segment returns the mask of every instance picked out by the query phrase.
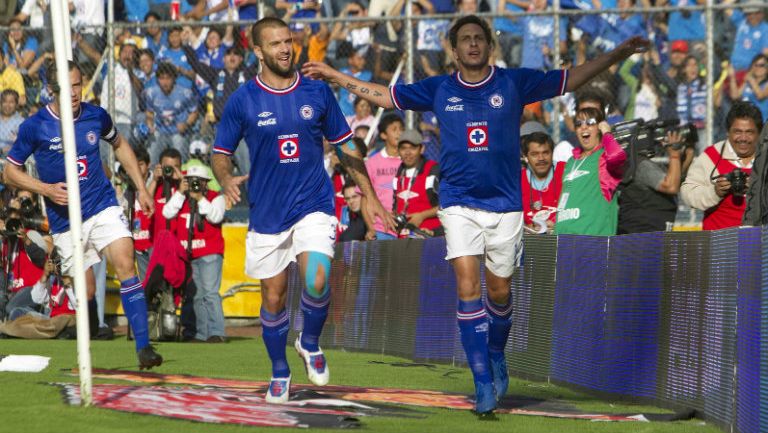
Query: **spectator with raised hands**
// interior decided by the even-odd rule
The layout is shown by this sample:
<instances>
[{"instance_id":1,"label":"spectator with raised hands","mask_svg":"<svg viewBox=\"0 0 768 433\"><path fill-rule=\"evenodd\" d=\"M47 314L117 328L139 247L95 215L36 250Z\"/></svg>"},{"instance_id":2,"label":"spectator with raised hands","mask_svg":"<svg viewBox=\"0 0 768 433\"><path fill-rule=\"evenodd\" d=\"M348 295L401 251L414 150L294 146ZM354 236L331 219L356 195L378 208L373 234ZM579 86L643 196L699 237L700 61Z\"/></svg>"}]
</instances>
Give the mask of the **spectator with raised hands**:
<instances>
[{"instance_id":1,"label":"spectator with raised hands","mask_svg":"<svg viewBox=\"0 0 768 433\"><path fill-rule=\"evenodd\" d=\"M760 109L762 115L764 120L768 120L768 57L764 54L760 53L753 58L742 85L738 85L735 77L736 73L733 67L729 67L729 94L732 100L745 100L751 102Z\"/></svg>"},{"instance_id":2,"label":"spectator with raised hands","mask_svg":"<svg viewBox=\"0 0 768 433\"><path fill-rule=\"evenodd\" d=\"M22 26L21 20L13 19L10 23L10 27L7 38L4 42L2 49L7 59L7 62L21 72L25 72L30 66L35 59L38 46L38 42L36 38L26 33Z\"/></svg>"},{"instance_id":3,"label":"spectator with raised hands","mask_svg":"<svg viewBox=\"0 0 768 433\"><path fill-rule=\"evenodd\" d=\"M0 89L11 89L16 91L19 96L19 102L21 106L25 106L27 101L26 96L26 90L22 75L14 66L7 64L5 55L0 50Z\"/></svg>"},{"instance_id":4,"label":"spectator with raised hands","mask_svg":"<svg viewBox=\"0 0 768 433\"><path fill-rule=\"evenodd\" d=\"M195 78L195 74L190 65L188 57L182 48L182 34L183 28L179 26L171 28L168 33L168 44L162 47L157 57L158 61L170 63L174 68L178 77L178 85L191 90Z\"/></svg>"},{"instance_id":5,"label":"spectator with raised hands","mask_svg":"<svg viewBox=\"0 0 768 433\"><path fill-rule=\"evenodd\" d=\"M147 49L151 50L156 57L160 52L161 48L168 45L168 35L166 31L157 25L157 22L161 21L160 15L155 12L149 11L144 18L144 22L148 25L145 29L147 35L144 39L144 45Z\"/></svg>"},{"instance_id":6,"label":"spectator with raised hands","mask_svg":"<svg viewBox=\"0 0 768 433\"><path fill-rule=\"evenodd\" d=\"M728 16L736 27L736 33L733 49L731 53L730 62L733 67L736 71L736 78L739 84L740 84L747 72L751 61L756 55L762 53L768 55L768 25L765 21L764 11L758 7L748 7L742 11L738 9L724 9L725 16ZM736 0L722 0L726 4L734 4Z\"/></svg>"},{"instance_id":7,"label":"spectator with raised hands","mask_svg":"<svg viewBox=\"0 0 768 433\"><path fill-rule=\"evenodd\" d=\"M232 26L227 26L224 34L219 27L211 27L205 36L204 42L197 47L195 51L195 57L201 63L216 68L220 69L224 67L224 57L226 49L233 46L232 30ZM187 54L187 60L192 64L192 57Z\"/></svg>"},{"instance_id":8,"label":"spectator with raised hands","mask_svg":"<svg viewBox=\"0 0 768 433\"><path fill-rule=\"evenodd\" d=\"M19 104L19 95L15 90L7 89L0 92L0 156L5 156L8 152L15 141L18 133L19 127L24 119L18 111Z\"/></svg>"},{"instance_id":9,"label":"spectator with raised hands","mask_svg":"<svg viewBox=\"0 0 768 433\"><path fill-rule=\"evenodd\" d=\"M197 100L194 96L193 91L176 84L176 70L173 65L162 63L158 68L157 75L158 85L145 90L144 95L146 106L146 121L152 141L150 148L151 161L156 164L160 159L160 154L167 148L171 147L179 151L185 161L188 154L189 141L185 136L189 129L193 127L198 119Z\"/></svg>"},{"instance_id":10,"label":"spectator with raised hands","mask_svg":"<svg viewBox=\"0 0 768 433\"><path fill-rule=\"evenodd\" d=\"M338 20L331 31L331 40L347 41L352 45L352 49L359 52L365 56L373 40L373 36L371 28L372 22L362 22L358 21L352 22L347 22L346 18L351 17L362 17L368 15L365 8L358 0L353 0L346 5L339 15ZM397 25L393 22L393 26Z\"/></svg>"},{"instance_id":11,"label":"spectator with raised hands","mask_svg":"<svg viewBox=\"0 0 768 433\"><path fill-rule=\"evenodd\" d=\"M228 0L207 0L205 1L199 0L191 10L185 14L185 18L190 20L197 21L206 19L213 22L221 22L229 20L238 20L238 14L237 7L232 8L231 13L230 12Z\"/></svg>"}]
</instances>

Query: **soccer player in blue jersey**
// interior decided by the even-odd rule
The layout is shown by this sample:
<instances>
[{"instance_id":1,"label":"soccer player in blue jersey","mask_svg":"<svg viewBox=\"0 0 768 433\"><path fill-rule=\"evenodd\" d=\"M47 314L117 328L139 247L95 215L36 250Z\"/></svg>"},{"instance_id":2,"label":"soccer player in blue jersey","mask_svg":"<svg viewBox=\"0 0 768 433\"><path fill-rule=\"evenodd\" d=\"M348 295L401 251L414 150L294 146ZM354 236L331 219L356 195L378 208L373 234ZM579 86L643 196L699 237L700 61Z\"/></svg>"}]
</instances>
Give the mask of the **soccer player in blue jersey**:
<instances>
[{"instance_id":1,"label":"soccer player in blue jersey","mask_svg":"<svg viewBox=\"0 0 768 433\"><path fill-rule=\"evenodd\" d=\"M142 285L135 273L133 239L125 216L117 201L114 189L103 171L99 150L99 140L105 140L112 145L117 159L125 169L137 188L138 198L144 212L151 214L154 205L145 187L136 158L128 142L116 130L110 116L101 107L81 102L82 76L79 65L69 61L69 71L72 89L71 101L60 101L55 66L49 69L47 76L49 90L54 96L54 101L26 120L20 127L17 138L8 155L4 179L10 185L45 196L48 217L56 249L61 261L61 269L66 284L71 284L71 273L73 265L73 238L70 230L60 117L60 104L70 102L73 110L82 219L82 240L85 245L84 254L88 297L92 298L95 291L95 280L90 266L101 261L100 255L105 254L121 282L122 305L135 336L136 349L141 369L159 366L163 359L149 344L146 301ZM36 158L39 180L22 171L23 164L32 154Z\"/></svg>"},{"instance_id":2,"label":"soccer player in blue jersey","mask_svg":"<svg viewBox=\"0 0 768 433\"><path fill-rule=\"evenodd\" d=\"M432 77L410 85L396 85L390 88L362 81L341 73L324 64L311 62L304 65L303 73L314 78L324 78L381 107L435 112L439 122L442 146L439 162L441 169L439 218L446 231L447 257L455 271L459 299L457 316L461 339L474 379L476 392L475 411L482 414L492 412L507 390L508 378L504 349L510 331L512 308L510 293L511 277L522 255L522 236L523 220L521 200L519 126L524 105L572 91L611 65L645 49L647 42L641 38L628 39L615 50L570 70L544 72L528 69L505 69L489 65L489 57L494 44L489 26L483 19L471 15L458 19L450 31L449 38L458 70L456 74ZM485 254L487 296L484 306L481 296L479 255Z\"/></svg>"},{"instance_id":3,"label":"soccer player in blue jersey","mask_svg":"<svg viewBox=\"0 0 768 433\"><path fill-rule=\"evenodd\" d=\"M249 230L246 240L246 274L262 281L262 305L260 314L263 340L272 363L272 377L266 396L267 402L280 403L288 401L291 377L285 354L289 321L285 308L288 264L298 261L301 278L305 285L301 298L303 329L294 346L304 362L310 381L317 385L325 385L329 379L329 370L318 340L327 316L330 297L329 279L337 221L334 216L334 193L330 179L324 168L323 136L336 147L341 161L368 198L365 210L371 218L377 216L394 228L392 217L384 209L376 197L360 153L351 140L352 134L329 86L325 82L308 79L295 71L291 34L287 25L279 19L265 17L252 27L254 51L263 65L262 72L235 91L227 102L217 132L212 160L212 168L227 197L234 202L241 200L239 186L246 182L250 207ZM243 137L248 147L251 163L250 173L245 176L232 176L231 157Z\"/></svg>"}]
</instances>

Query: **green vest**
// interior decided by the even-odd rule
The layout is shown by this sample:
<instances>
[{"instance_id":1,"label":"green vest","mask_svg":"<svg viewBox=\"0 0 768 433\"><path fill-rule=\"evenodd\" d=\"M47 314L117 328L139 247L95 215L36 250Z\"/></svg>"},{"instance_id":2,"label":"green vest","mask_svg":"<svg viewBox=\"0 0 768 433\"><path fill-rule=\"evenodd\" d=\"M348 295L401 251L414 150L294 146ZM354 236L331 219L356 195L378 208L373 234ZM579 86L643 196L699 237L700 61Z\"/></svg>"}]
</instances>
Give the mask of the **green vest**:
<instances>
[{"instance_id":1,"label":"green vest","mask_svg":"<svg viewBox=\"0 0 768 433\"><path fill-rule=\"evenodd\" d=\"M599 160L605 149L600 149L585 158L577 160L572 157L566 164L561 195L558 203L557 220L555 227L555 234L571 234L607 236L616 234L618 217L617 194L613 196L610 202L605 200L601 188L599 176Z\"/></svg>"}]
</instances>

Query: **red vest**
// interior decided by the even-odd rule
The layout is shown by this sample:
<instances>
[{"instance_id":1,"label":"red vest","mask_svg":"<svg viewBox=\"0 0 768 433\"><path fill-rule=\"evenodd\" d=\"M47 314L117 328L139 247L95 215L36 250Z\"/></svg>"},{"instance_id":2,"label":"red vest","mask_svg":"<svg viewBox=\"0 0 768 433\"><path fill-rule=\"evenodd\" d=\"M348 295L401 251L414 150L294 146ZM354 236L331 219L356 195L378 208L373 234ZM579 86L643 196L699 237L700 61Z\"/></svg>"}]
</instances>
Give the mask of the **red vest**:
<instances>
[{"instance_id":1,"label":"red vest","mask_svg":"<svg viewBox=\"0 0 768 433\"><path fill-rule=\"evenodd\" d=\"M412 214L428 210L434 207L430 202L427 194L426 181L431 170L437 163L431 160L425 160L421 166L417 168L417 173L413 181L406 175L402 165L394 180L395 184L395 193L396 201L395 205L396 213L400 214L404 211L406 200L408 204L407 214ZM441 226L439 219L435 217L425 219L418 228L434 230Z\"/></svg>"},{"instance_id":2,"label":"red vest","mask_svg":"<svg viewBox=\"0 0 768 433\"><path fill-rule=\"evenodd\" d=\"M29 258L25 251L24 244L20 239L18 242L18 252L11 265L12 280L10 280L10 290L15 293L24 287L30 287L39 281L43 274L43 268L35 265ZM8 249L8 244L4 241L2 251L2 253L6 258L10 252Z\"/></svg>"},{"instance_id":3,"label":"red vest","mask_svg":"<svg viewBox=\"0 0 768 433\"><path fill-rule=\"evenodd\" d=\"M142 211L138 199L136 199L134 205L134 218L132 222L132 231L134 242L134 247L136 251L146 251L152 247L153 243L153 231L154 229L152 225L155 220L149 217ZM157 206L157 200L155 205Z\"/></svg>"},{"instance_id":4,"label":"red vest","mask_svg":"<svg viewBox=\"0 0 768 433\"><path fill-rule=\"evenodd\" d=\"M163 192L163 186L162 179L160 179L155 194L155 207L152 224L152 232L151 239L156 239L160 231L167 230L171 231L173 233L177 232L178 218L167 220L162 216L162 211L166 201ZM171 197L177 188L171 184ZM167 221L169 220L170 224L167 229Z\"/></svg>"},{"instance_id":5,"label":"red vest","mask_svg":"<svg viewBox=\"0 0 768 433\"><path fill-rule=\"evenodd\" d=\"M739 196L729 193L715 206L705 211L703 222L703 230L714 230L732 227L737 227L741 225L743 216L746 206L746 196ZM708 147L704 151L716 166L717 173L723 175L729 173L738 167L730 161L721 158L719 153L714 145ZM746 174L751 174L751 168L740 168Z\"/></svg>"},{"instance_id":6,"label":"red vest","mask_svg":"<svg viewBox=\"0 0 768 433\"><path fill-rule=\"evenodd\" d=\"M63 286L58 281L53 283L51 287L50 302L49 306L51 310L51 318L61 315L73 315L77 313L70 303L70 301L68 294ZM77 301L73 298L71 302L73 304ZM74 297L73 292L71 292Z\"/></svg>"},{"instance_id":7,"label":"red vest","mask_svg":"<svg viewBox=\"0 0 768 433\"><path fill-rule=\"evenodd\" d=\"M204 222L203 230L199 232L197 226L194 227L194 231L192 243L192 258L194 259L208 255L215 254L219 254L223 255L224 249L224 242L221 228L221 224L211 224L202 214L200 217ZM183 248L186 249L189 235L188 230L190 222L190 212L189 201L187 198L184 203L177 216L178 221L176 235L181 242ZM211 202L219 194L209 190L206 194L206 198Z\"/></svg>"},{"instance_id":8,"label":"red vest","mask_svg":"<svg viewBox=\"0 0 768 433\"><path fill-rule=\"evenodd\" d=\"M533 189L528 178L527 168L523 168L521 174L522 202L524 217L524 223L529 225L533 223L532 219L537 210L533 209L538 201L540 205L540 209L556 209L562 188L562 181L566 163L564 162L556 162L553 177L550 183L544 191L540 191ZM548 219L554 223L556 220L556 213L552 212Z\"/></svg>"}]
</instances>

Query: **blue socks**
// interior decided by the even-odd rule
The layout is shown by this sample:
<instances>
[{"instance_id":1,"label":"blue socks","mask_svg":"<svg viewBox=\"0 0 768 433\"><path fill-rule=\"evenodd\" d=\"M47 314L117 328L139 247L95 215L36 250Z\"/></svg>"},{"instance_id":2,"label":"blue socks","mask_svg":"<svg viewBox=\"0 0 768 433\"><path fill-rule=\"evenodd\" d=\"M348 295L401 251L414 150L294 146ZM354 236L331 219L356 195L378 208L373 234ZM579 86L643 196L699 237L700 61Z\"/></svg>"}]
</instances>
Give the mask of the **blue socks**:
<instances>
[{"instance_id":1,"label":"blue socks","mask_svg":"<svg viewBox=\"0 0 768 433\"><path fill-rule=\"evenodd\" d=\"M492 379L491 373L489 369L488 346L489 329L487 314L483 305L482 301L480 298L468 301L459 300L457 316L461 339L468 363L476 383L491 383Z\"/></svg>"},{"instance_id":2,"label":"blue socks","mask_svg":"<svg viewBox=\"0 0 768 433\"><path fill-rule=\"evenodd\" d=\"M136 275L132 278L122 281L120 292L122 305L126 316L134 335L136 348L137 352L145 347L149 346L147 307L144 290L140 281Z\"/></svg>"},{"instance_id":3,"label":"blue socks","mask_svg":"<svg viewBox=\"0 0 768 433\"><path fill-rule=\"evenodd\" d=\"M510 331L512 323L511 317L512 315L511 295L504 306L495 303L489 298L486 299L486 309L488 313L489 330L488 351L495 353L503 353Z\"/></svg>"},{"instance_id":4,"label":"blue socks","mask_svg":"<svg viewBox=\"0 0 768 433\"><path fill-rule=\"evenodd\" d=\"M260 319L262 326L262 337L272 364L272 376L275 378L286 378L290 376L290 369L286 357L286 349L289 327L289 318L285 309L275 314L270 313L262 306L260 313Z\"/></svg>"},{"instance_id":5,"label":"blue socks","mask_svg":"<svg viewBox=\"0 0 768 433\"><path fill-rule=\"evenodd\" d=\"M300 306L303 316L303 328L301 336L301 344L304 349L310 352L317 352L319 349L318 341L328 314L330 299L330 290L326 289L322 295L318 298L310 296L306 288L302 294Z\"/></svg>"}]
</instances>

